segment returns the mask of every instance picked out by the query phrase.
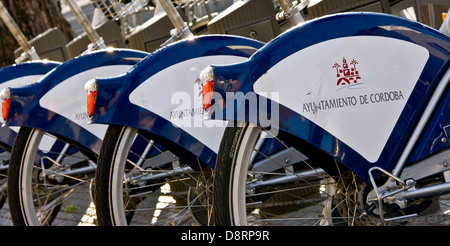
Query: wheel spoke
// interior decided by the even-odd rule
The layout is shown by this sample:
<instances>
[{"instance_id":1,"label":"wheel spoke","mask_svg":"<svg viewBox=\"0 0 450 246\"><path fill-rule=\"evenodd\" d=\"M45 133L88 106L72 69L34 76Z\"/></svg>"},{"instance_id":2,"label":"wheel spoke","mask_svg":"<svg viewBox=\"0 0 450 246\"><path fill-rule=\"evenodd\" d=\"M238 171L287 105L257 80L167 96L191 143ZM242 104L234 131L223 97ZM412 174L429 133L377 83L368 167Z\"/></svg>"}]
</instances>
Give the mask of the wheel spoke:
<instances>
[{"instance_id":1,"label":"wheel spoke","mask_svg":"<svg viewBox=\"0 0 450 246\"><path fill-rule=\"evenodd\" d=\"M95 166L89 158L84 155L82 150L45 131L37 129L21 128L17 137L17 145L14 146L11 155L11 167L12 171L8 179L16 179L21 182L13 182L8 187L12 200L18 204L9 207L18 210L12 218L15 224L36 225L67 225L71 222L77 225L79 221L75 219L71 220L64 219L70 213L74 213L75 209L86 206L80 198L86 196L85 201L91 202L89 194L83 195L81 191L87 189L86 183L89 184L95 173ZM69 211L68 207L74 208Z\"/></svg>"},{"instance_id":2,"label":"wheel spoke","mask_svg":"<svg viewBox=\"0 0 450 246\"><path fill-rule=\"evenodd\" d=\"M207 214L209 209L207 194L210 173L206 173L202 171L194 171L193 166L201 166L199 162L189 165L172 153L173 148L169 145L162 145L157 141L153 141L150 133L132 128L119 126L110 126L105 137L102 149L101 158L98 163L98 173L96 182L111 188L111 195L104 193L104 190L99 190L97 198L99 203L110 204L101 208L105 211L99 212L99 220L101 224L128 225L188 225L199 224L195 217L201 214ZM148 152L150 143L153 149ZM109 175L101 175L105 172Z\"/></svg>"}]
</instances>

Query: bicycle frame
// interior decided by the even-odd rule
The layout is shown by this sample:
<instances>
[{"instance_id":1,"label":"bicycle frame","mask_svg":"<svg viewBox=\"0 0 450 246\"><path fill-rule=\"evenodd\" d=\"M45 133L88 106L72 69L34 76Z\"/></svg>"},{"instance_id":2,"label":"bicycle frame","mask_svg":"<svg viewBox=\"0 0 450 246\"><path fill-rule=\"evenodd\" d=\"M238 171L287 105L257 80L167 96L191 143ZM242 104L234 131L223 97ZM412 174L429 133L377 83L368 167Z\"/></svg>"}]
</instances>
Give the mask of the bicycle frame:
<instances>
[{"instance_id":1,"label":"bicycle frame","mask_svg":"<svg viewBox=\"0 0 450 246\"><path fill-rule=\"evenodd\" d=\"M307 146L311 146L321 154L326 153L350 169L366 182L370 182L371 173L381 170L394 170L394 175L398 175L404 166L415 163L435 154L441 153L448 158L449 140L450 118L448 114L450 97L449 85L450 39L438 31L418 23L388 15L371 13L348 13L319 18L294 28L271 41L245 62L226 66L213 66L215 98L220 98L224 103L212 105L207 113L211 119L236 120L268 125L267 120L276 115L279 119L278 130L294 137ZM245 101L225 96L229 93L254 93L259 101L269 99L270 103L275 105L276 111L250 112L244 110ZM269 92L278 92L277 96L272 96Z\"/></svg>"}]
</instances>

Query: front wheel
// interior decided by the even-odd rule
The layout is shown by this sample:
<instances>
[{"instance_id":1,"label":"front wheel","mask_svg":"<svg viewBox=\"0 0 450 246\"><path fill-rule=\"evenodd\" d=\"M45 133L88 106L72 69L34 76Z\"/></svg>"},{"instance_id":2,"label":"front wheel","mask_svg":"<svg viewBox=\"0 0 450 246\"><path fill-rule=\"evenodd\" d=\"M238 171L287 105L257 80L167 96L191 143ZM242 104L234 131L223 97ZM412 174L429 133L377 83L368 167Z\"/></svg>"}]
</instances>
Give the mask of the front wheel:
<instances>
[{"instance_id":1,"label":"front wheel","mask_svg":"<svg viewBox=\"0 0 450 246\"><path fill-rule=\"evenodd\" d=\"M330 225L361 226L388 225L401 225L410 224L409 219L387 220L382 220L379 212L383 211L384 218L393 218L416 213L420 216L427 216L441 213L450 206L439 201L438 197L415 200L403 208L394 203L384 203L381 211L378 207L372 185L364 182L355 173L341 165L337 160L328 158L325 154L298 139L284 133L268 138L261 137L266 131L260 127L248 123L238 123L237 126L229 126L225 131L218 154L216 166L214 171L213 210L216 225ZM442 181L441 175L421 181L421 185ZM382 184L388 180L382 176L376 181Z\"/></svg>"},{"instance_id":2,"label":"front wheel","mask_svg":"<svg viewBox=\"0 0 450 246\"><path fill-rule=\"evenodd\" d=\"M21 127L12 149L8 174L8 196L11 215L14 225L30 226L45 225L77 225L83 221L92 222L94 218L87 218L92 215L84 212L93 207L89 186L95 172L96 164L87 155L91 155L88 151L46 131L38 129Z\"/></svg>"},{"instance_id":3,"label":"front wheel","mask_svg":"<svg viewBox=\"0 0 450 246\"><path fill-rule=\"evenodd\" d=\"M306 156L291 146L277 138L261 137L265 132L262 128L246 123L238 123L237 126L227 127L220 148L215 169L213 209L217 225L234 225L238 226L255 225L314 225L322 223L323 219L321 215L323 210L322 203L330 197L325 192L325 187L334 184L327 182L330 180L326 172L310 162Z\"/></svg>"},{"instance_id":4,"label":"front wheel","mask_svg":"<svg viewBox=\"0 0 450 246\"><path fill-rule=\"evenodd\" d=\"M6 201L7 195L7 171L9 166L10 152L4 149L0 149L0 209L2 208Z\"/></svg>"}]
</instances>

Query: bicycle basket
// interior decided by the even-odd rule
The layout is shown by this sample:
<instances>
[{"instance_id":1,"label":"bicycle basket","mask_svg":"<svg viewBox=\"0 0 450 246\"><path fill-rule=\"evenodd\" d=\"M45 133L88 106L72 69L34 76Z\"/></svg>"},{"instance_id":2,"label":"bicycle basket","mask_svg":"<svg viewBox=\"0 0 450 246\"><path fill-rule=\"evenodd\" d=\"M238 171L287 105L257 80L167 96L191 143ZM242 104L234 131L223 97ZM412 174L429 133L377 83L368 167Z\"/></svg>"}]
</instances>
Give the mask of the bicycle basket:
<instances>
[{"instance_id":1,"label":"bicycle basket","mask_svg":"<svg viewBox=\"0 0 450 246\"><path fill-rule=\"evenodd\" d=\"M108 19L118 19L137 12L143 8L148 5L149 0L90 0L94 7L99 8Z\"/></svg>"}]
</instances>

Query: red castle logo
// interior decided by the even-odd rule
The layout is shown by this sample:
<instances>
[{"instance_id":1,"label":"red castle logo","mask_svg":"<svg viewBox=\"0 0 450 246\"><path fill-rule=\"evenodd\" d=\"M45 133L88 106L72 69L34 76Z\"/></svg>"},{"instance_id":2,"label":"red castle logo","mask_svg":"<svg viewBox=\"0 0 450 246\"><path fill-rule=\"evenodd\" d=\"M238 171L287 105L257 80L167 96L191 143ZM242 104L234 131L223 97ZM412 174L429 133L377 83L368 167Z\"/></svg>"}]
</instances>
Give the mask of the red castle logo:
<instances>
[{"instance_id":1,"label":"red castle logo","mask_svg":"<svg viewBox=\"0 0 450 246\"><path fill-rule=\"evenodd\" d=\"M203 86L201 82L200 78L197 78L194 83L194 85L197 85L198 86L198 90L200 90L197 96L200 97L202 96L203 92Z\"/></svg>"},{"instance_id":2,"label":"red castle logo","mask_svg":"<svg viewBox=\"0 0 450 246\"><path fill-rule=\"evenodd\" d=\"M337 82L337 86L344 85L356 84L361 77L360 78L359 73L356 67L357 61L353 59L349 64L354 66L350 69L349 66L344 56L342 63L342 68L340 64L336 62L333 66L332 68L335 68L336 70L338 80Z\"/></svg>"}]
</instances>

